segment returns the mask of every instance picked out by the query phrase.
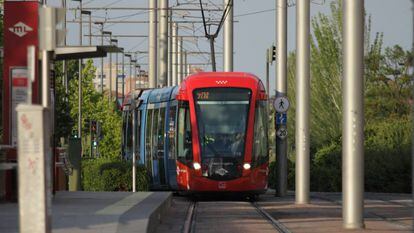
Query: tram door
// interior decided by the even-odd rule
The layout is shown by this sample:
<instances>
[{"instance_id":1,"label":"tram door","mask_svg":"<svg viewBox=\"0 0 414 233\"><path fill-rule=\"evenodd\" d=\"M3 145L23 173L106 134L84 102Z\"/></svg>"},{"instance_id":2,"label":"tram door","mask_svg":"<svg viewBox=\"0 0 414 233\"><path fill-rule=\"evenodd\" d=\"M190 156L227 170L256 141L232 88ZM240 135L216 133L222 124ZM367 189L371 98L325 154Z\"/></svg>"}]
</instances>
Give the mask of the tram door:
<instances>
[{"instance_id":1,"label":"tram door","mask_svg":"<svg viewBox=\"0 0 414 233\"><path fill-rule=\"evenodd\" d=\"M168 178L168 182L171 188L176 189L177 189L177 181L176 174L177 176L176 157L176 127L176 123L177 105L172 105L169 110L168 123L168 132L167 136L168 140L168 157L167 162Z\"/></svg>"},{"instance_id":2,"label":"tram door","mask_svg":"<svg viewBox=\"0 0 414 233\"><path fill-rule=\"evenodd\" d=\"M153 184L154 182L153 178L154 176L153 166L152 151L152 137L153 129L152 131L153 121L153 115L154 109L148 109L146 119L146 130L145 135L146 133L145 140L145 163L150 179L150 183Z\"/></svg>"},{"instance_id":3,"label":"tram door","mask_svg":"<svg viewBox=\"0 0 414 233\"><path fill-rule=\"evenodd\" d=\"M165 117L165 108L161 108L159 109L154 109L153 112L152 138L151 159L152 157L153 185L165 185L166 183L165 175L164 152L164 139Z\"/></svg>"}]
</instances>

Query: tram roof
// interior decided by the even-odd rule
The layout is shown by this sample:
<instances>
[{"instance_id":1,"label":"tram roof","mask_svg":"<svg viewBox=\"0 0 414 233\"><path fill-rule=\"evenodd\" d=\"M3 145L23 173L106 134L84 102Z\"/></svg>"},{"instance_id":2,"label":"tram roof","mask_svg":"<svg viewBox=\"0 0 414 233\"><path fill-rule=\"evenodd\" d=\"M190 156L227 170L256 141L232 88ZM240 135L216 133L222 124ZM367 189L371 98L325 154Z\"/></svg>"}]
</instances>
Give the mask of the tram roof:
<instances>
[{"instance_id":1,"label":"tram roof","mask_svg":"<svg viewBox=\"0 0 414 233\"><path fill-rule=\"evenodd\" d=\"M174 100L176 95L178 91L178 87L174 86L175 87L168 87L157 89L148 90L146 91L142 94L140 99L142 100L144 104L149 103L166 102L172 100Z\"/></svg>"}]
</instances>

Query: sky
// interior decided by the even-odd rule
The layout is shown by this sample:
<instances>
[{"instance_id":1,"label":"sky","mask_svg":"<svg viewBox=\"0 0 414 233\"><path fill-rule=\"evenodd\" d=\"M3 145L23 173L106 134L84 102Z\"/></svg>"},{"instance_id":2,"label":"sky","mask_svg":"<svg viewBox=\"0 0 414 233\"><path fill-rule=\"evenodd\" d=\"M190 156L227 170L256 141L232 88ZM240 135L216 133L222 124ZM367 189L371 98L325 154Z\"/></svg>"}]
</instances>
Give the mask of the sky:
<instances>
[{"instance_id":1,"label":"sky","mask_svg":"<svg viewBox=\"0 0 414 233\"><path fill-rule=\"evenodd\" d=\"M234 70L250 72L265 80L265 51L275 41L275 10L275 0L234 0L234 13L236 22L234 28ZM412 43L412 4L410 0L365 0L365 10L372 18L372 34L379 32L384 33L384 46L391 46L398 44L409 51ZM134 11L106 11L92 12L93 20L100 21L105 19L114 20L148 20L148 15L146 11ZM84 7L106 6L121 7L148 7L148 0L84 0ZM148 24L106 24L105 30L113 31L113 34L131 34L148 35ZM147 51L148 41L144 38L119 38L119 46L123 47L128 51ZM295 10L295 6L290 6L288 10L288 51L295 51ZM319 13L330 14L330 3L335 0L313 0L311 7L311 18ZM204 38L185 41L185 49L192 51L209 51L208 41ZM178 30L180 34L190 35L194 34L203 35L202 24L189 24ZM77 24L68 23L68 44L79 44L78 34L79 29ZM170 4L175 5L187 2L194 4L183 7L198 7L198 0L170 0ZM209 59L208 55L189 57L190 63L206 63ZM223 3L223 0L202 0L212 8ZM147 54L139 54L138 60L145 69L147 61ZM200 20L201 12L188 13L191 18L184 19ZM216 41L216 50L220 53L223 45L221 36ZM218 70L223 68L221 54L217 54L217 61ZM68 10L68 20L73 20L75 10ZM274 86L274 64L271 68L271 86ZM50 5L59 6L61 0L49 0ZM77 7L79 2L68 1L69 7ZM99 34L99 28L94 25L92 34ZM181 15L175 14L175 20L184 20ZM259 11L266 11L266 12L248 15L243 14L258 12ZM88 25L84 24L83 30L88 31ZM212 16L216 18L220 17L220 12ZM98 39L94 39L92 43L101 43ZM205 70L210 70L211 66L206 66ZM95 64L99 67L99 61ZM86 37L84 43L88 42Z\"/></svg>"}]
</instances>

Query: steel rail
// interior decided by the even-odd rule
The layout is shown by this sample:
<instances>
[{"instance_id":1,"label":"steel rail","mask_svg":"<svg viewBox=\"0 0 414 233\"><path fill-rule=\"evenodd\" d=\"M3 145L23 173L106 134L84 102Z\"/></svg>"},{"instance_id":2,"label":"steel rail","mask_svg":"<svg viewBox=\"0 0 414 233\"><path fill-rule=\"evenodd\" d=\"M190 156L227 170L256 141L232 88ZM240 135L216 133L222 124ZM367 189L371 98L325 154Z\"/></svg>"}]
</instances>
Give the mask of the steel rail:
<instances>
[{"instance_id":1,"label":"steel rail","mask_svg":"<svg viewBox=\"0 0 414 233\"><path fill-rule=\"evenodd\" d=\"M195 219L197 208L197 202L192 202L189 207L187 213L187 214L184 225L183 232L184 233L194 233L195 231Z\"/></svg>"},{"instance_id":2,"label":"steel rail","mask_svg":"<svg viewBox=\"0 0 414 233\"><path fill-rule=\"evenodd\" d=\"M281 233L291 233L291 231L287 228L282 223L275 219L261 207L255 202L251 202L251 205L256 209L259 214L271 223L274 227L276 229Z\"/></svg>"}]
</instances>

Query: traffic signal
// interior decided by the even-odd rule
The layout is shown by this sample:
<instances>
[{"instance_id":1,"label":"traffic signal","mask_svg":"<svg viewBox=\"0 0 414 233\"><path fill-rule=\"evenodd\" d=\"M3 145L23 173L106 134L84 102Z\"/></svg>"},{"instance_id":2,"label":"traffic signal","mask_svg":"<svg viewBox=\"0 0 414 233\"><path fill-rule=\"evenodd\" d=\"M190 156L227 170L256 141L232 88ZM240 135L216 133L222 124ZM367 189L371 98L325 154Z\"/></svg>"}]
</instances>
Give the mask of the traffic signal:
<instances>
[{"instance_id":1,"label":"traffic signal","mask_svg":"<svg viewBox=\"0 0 414 233\"><path fill-rule=\"evenodd\" d=\"M272 62L276 60L276 46L273 45L271 48L272 53L271 58L271 62Z\"/></svg>"},{"instance_id":2,"label":"traffic signal","mask_svg":"<svg viewBox=\"0 0 414 233\"><path fill-rule=\"evenodd\" d=\"M272 62L276 60L276 45L275 47L274 45L270 47L267 51L268 55L267 53L267 62L270 63L274 63Z\"/></svg>"},{"instance_id":3,"label":"traffic signal","mask_svg":"<svg viewBox=\"0 0 414 233\"><path fill-rule=\"evenodd\" d=\"M96 139L97 131L97 121L93 120L91 120L90 127L91 139L94 140Z\"/></svg>"}]
</instances>

